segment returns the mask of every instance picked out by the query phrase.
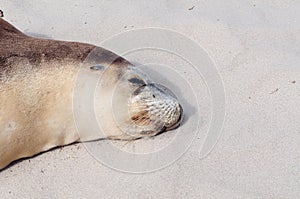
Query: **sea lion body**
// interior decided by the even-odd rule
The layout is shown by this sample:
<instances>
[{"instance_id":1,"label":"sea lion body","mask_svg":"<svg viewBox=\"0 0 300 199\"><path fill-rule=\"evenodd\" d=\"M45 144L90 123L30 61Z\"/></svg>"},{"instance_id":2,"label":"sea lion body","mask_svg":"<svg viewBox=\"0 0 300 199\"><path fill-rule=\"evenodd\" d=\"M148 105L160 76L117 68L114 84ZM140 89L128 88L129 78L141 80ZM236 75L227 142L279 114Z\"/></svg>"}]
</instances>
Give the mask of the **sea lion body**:
<instances>
[{"instance_id":1,"label":"sea lion body","mask_svg":"<svg viewBox=\"0 0 300 199\"><path fill-rule=\"evenodd\" d=\"M104 80L102 86L95 90L99 94L95 112L99 120L106 120L103 124L103 130L107 133L104 137L119 139L130 139L130 136L124 134L115 121L113 113L109 105L114 94L112 85L117 85L121 78L136 80L138 78L136 83L127 82L128 86L121 89L117 103L123 103L128 101L123 93L133 92L138 88L146 86L147 80L133 68L131 63L119 56L107 50L88 44L33 38L24 34L2 19L0 19L0 134L0 169L5 167L14 160L25 157L29 157L57 146L65 145L79 141L88 141L102 137L88 132L88 126L83 134L79 134L74 117L74 88L78 79L78 74L82 72L82 65L87 65L86 78L100 76ZM165 129L160 126L156 131L137 131L133 139L141 137L154 135ZM140 117L144 117L142 125L146 125L144 120L149 111L143 116L139 111L135 113L139 119L130 116L131 120L140 122ZM127 121L128 113L118 114L125 125ZM176 111L176 122L171 123L178 123L180 111L178 103ZM86 63L87 57L94 53L92 58ZM97 65L102 66L97 69Z\"/></svg>"}]
</instances>

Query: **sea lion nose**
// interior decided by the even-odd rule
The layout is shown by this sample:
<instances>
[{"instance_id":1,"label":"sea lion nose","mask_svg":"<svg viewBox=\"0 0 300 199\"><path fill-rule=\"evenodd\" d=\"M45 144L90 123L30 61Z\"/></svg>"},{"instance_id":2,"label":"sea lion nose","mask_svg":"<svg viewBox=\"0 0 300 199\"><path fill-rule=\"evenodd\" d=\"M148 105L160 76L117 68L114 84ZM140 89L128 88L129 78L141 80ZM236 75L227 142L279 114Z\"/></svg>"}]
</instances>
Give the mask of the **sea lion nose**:
<instances>
[{"instance_id":1,"label":"sea lion nose","mask_svg":"<svg viewBox=\"0 0 300 199\"><path fill-rule=\"evenodd\" d=\"M171 126L166 128L166 131L172 130L177 128L178 127L179 127L183 119L183 109L181 105L179 104L178 103L179 107L179 116L177 121Z\"/></svg>"}]
</instances>

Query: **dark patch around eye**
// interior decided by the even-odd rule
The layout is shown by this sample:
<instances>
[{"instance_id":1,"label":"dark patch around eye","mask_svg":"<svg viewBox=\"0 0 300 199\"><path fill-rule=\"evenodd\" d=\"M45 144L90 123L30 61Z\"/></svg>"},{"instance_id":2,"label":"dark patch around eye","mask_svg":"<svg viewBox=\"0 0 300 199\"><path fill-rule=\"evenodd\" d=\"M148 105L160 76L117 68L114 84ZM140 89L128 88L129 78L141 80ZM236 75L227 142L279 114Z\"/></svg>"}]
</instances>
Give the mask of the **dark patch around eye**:
<instances>
[{"instance_id":1,"label":"dark patch around eye","mask_svg":"<svg viewBox=\"0 0 300 199\"><path fill-rule=\"evenodd\" d=\"M152 97L155 98L155 95L153 93Z\"/></svg>"},{"instance_id":2,"label":"dark patch around eye","mask_svg":"<svg viewBox=\"0 0 300 199\"><path fill-rule=\"evenodd\" d=\"M103 70L106 68L104 66L100 65L93 65L95 66L91 66L90 69L93 70Z\"/></svg>"},{"instance_id":3,"label":"dark patch around eye","mask_svg":"<svg viewBox=\"0 0 300 199\"><path fill-rule=\"evenodd\" d=\"M128 81L134 84L139 85L145 85L146 83L142 80L135 77L133 78L128 79Z\"/></svg>"}]
</instances>

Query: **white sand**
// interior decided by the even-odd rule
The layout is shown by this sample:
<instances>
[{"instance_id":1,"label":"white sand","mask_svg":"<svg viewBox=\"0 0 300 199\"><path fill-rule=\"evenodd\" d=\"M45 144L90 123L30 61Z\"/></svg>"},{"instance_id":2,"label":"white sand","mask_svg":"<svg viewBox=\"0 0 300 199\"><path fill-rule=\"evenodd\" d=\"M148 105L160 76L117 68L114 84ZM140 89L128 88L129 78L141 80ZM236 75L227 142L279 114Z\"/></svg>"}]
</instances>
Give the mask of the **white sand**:
<instances>
[{"instance_id":1,"label":"white sand","mask_svg":"<svg viewBox=\"0 0 300 199\"><path fill-rule=\"evenodd\" d=\"M97 161L88 153L83 144L77 144L48 152L34 158L17 163L0 173L0 198L125 198L300 198L300 192L300 82L300 2L291 0L275 0L247 1L231 0L225 1L207 0L199 2L186 0L185 3L173 3L176 1L109 1L89 0L68 1L12 0L1 2L0 7L3 11L6 19L28 34L55 39L88 42L98 45L105 40L114 35L131 29L151 27L167 28L181 33L192 39L205 49L215 63L224 83L226 94L226 116L223 131L217 144L211 153L204 159L200 159L199 152L209 120L209 109L204 106L200 114L202 119L200 133L186 153L177 161L168 167L151 173L141 174L130 174L117 171L103 165ZM153 151L160 144L169 142L174 135L170 133L148 140L144 140L124 146L131 150ZM104 141L97 144L104 145L110 143ZM148 57L141 55L140 61ZM187 123L184 127L194 128ZM199 77L191 75L191 79ZM187 102L192 98L186 97ZM203 97L203 102L207 99Z\"/></svg>"}]
</instances>

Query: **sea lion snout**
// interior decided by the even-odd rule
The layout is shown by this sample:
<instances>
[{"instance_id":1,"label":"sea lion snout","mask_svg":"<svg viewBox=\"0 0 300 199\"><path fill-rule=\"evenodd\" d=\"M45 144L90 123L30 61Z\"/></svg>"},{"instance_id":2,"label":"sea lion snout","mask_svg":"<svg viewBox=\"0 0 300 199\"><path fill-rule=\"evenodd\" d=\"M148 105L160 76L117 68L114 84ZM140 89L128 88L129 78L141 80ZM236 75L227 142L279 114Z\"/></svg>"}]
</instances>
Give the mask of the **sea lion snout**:
<instances>
[{"instance_id":1,"label":"sea lion snout","mask_svg":"<svg viewBox=\"0 0 300 199\"><path fill-rule=\"evenodd\" d=\"M151 83L149 84L143 85L136 89L133 93L132 97L129 101L129 110L130 108L132 122L140 127L141 131L148 134L155 134L170 130L177 128L180 124L182 120L183 116L183 111L182 107L174 94L167 88L163 86L158 84Z\"/></svg>"},{"instance_id":2,"label":"sea lion snout","mask_svg":"<svg viewBox=\"0 0 300 199\"><path fill-rule=\"evenodd\" d=\"M179 103L179 110L180 114L179 112L179 117L177 121L170 126L168 127L166 127L166 131L172 130L178 128L182 122L183 118L183 109L181 105Z\"/></svg>"}]
</instances>

